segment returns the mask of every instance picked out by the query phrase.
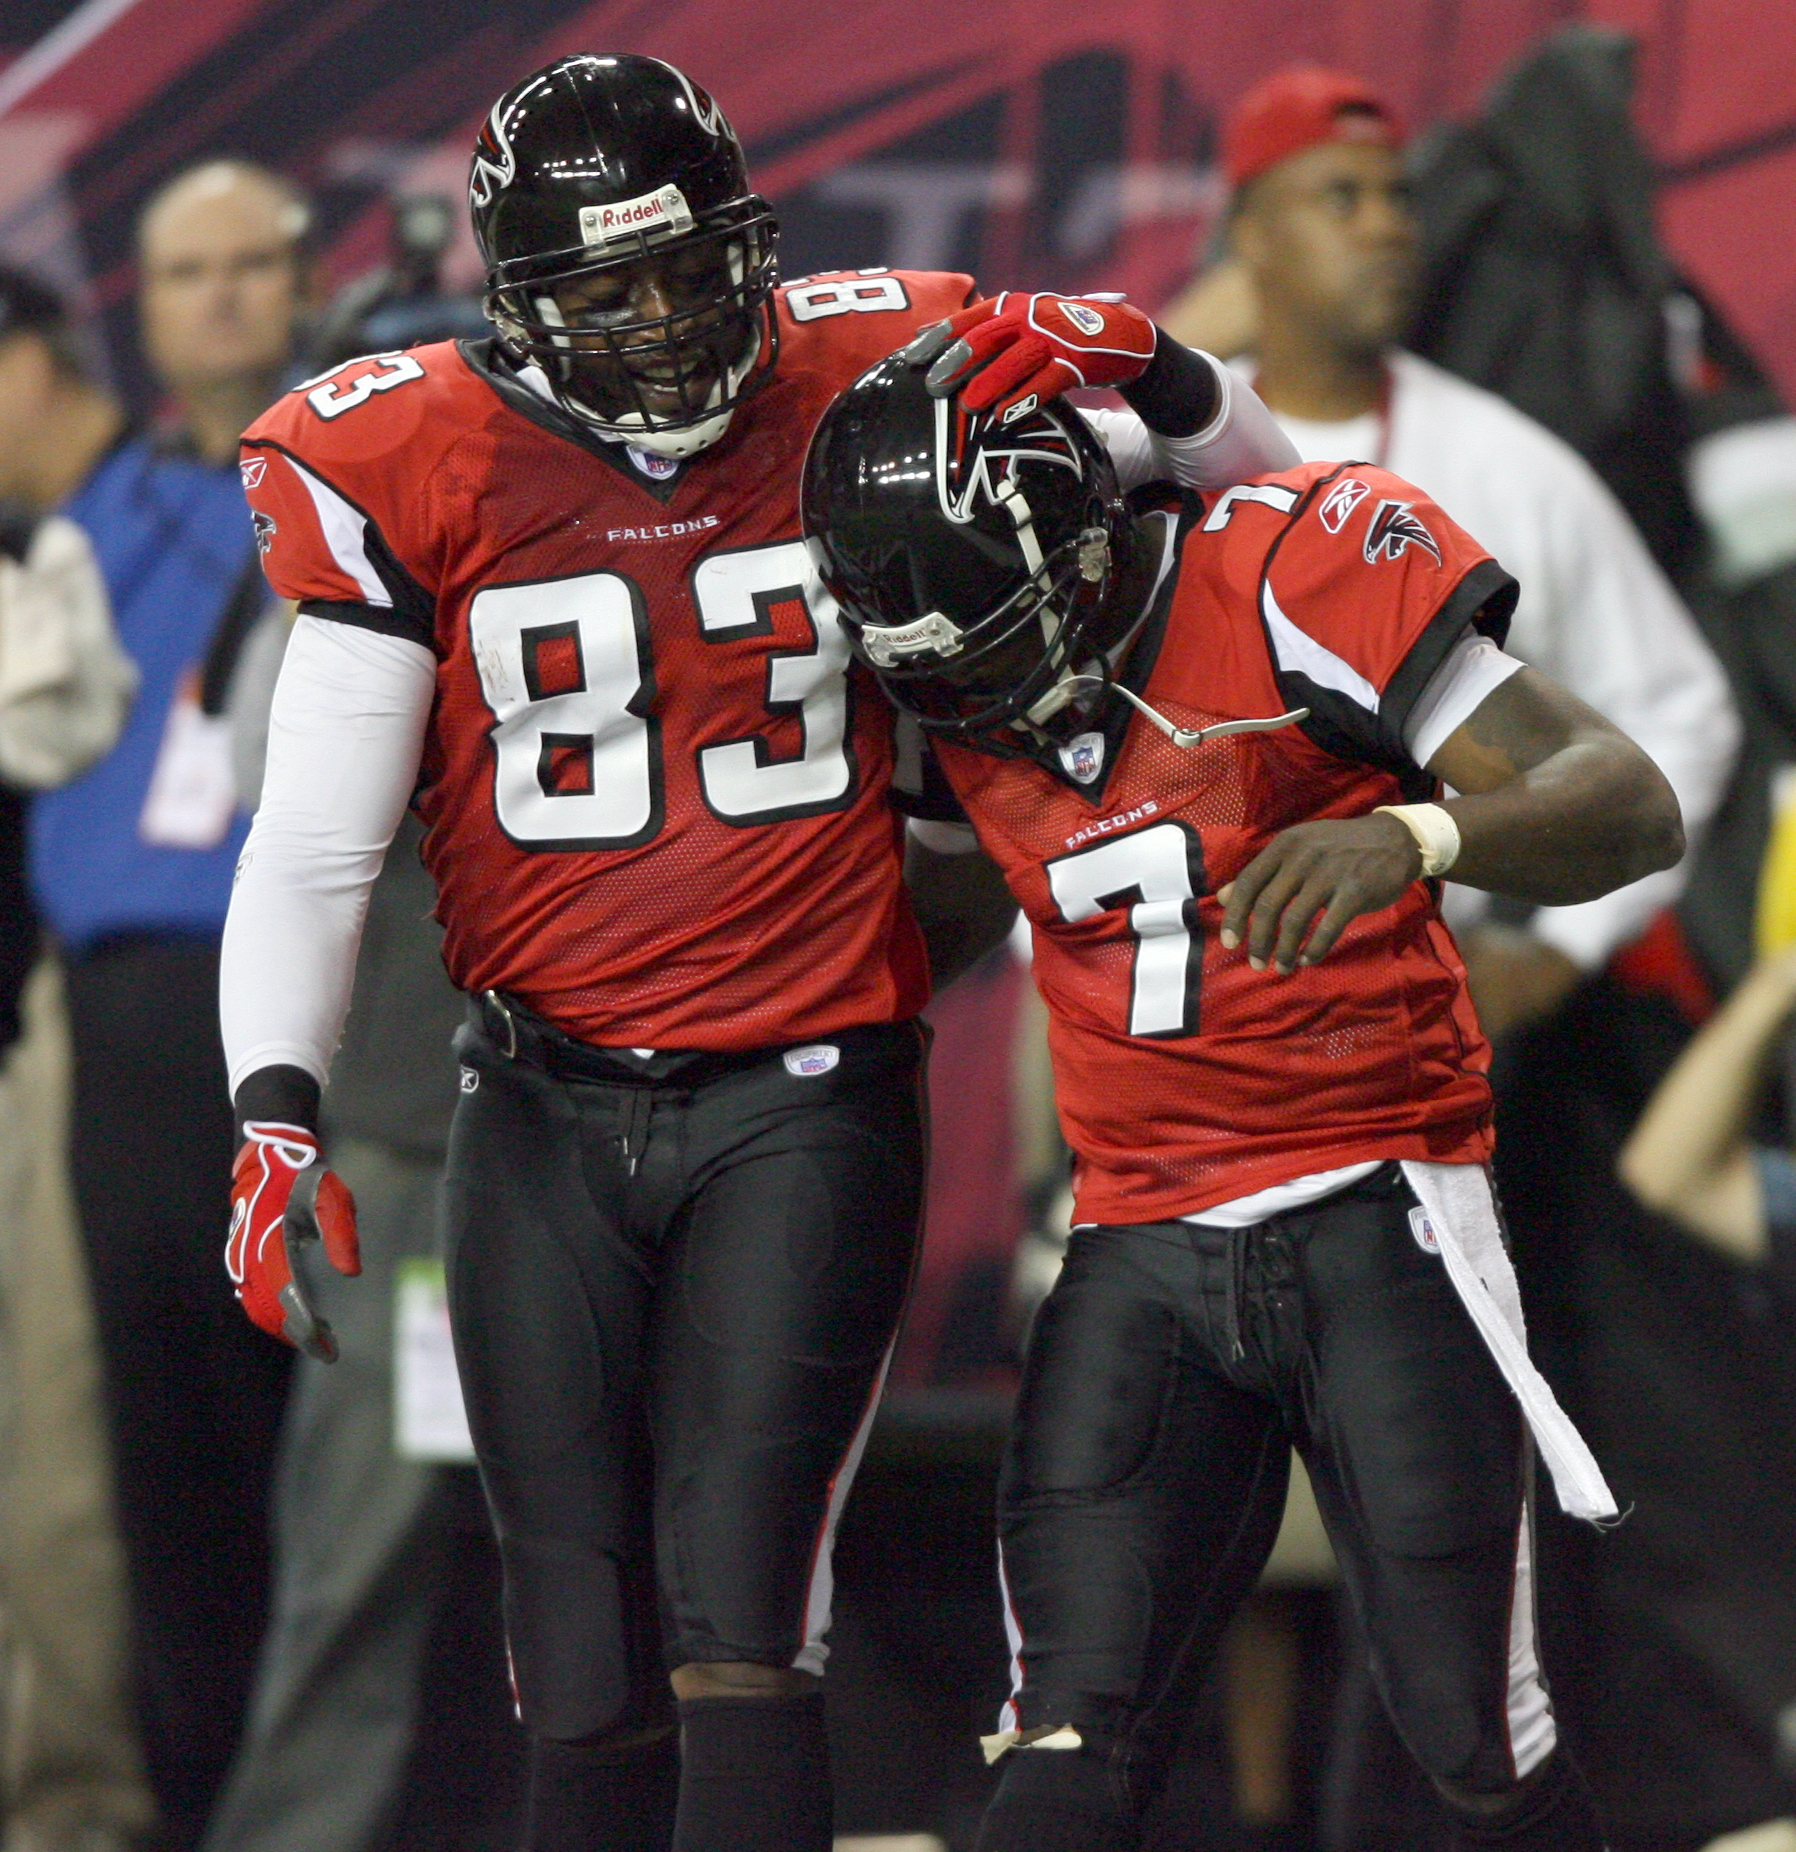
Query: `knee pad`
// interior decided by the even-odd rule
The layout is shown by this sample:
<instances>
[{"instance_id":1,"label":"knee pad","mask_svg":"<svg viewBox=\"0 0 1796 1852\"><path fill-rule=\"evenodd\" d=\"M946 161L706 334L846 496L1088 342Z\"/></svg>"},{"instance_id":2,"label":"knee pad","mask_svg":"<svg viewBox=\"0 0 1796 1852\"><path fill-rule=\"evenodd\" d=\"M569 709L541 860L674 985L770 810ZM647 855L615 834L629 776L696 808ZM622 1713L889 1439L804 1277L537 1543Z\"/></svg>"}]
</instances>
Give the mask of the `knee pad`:
<instances>
[{"instance_id":1,"label":"knee pad","mask_svg":"<svg viewBox=\"0 0 1796 1852\"><path fill-rule=\"evenodd\" d=\"M562 1743L589 1742L673 1722L673 1702L660 1663L659 1638L651 1594L629 1588L616 1558L599 1550L553 1542L509 1540L501 1548L504 1571L504 1619L517 1700L523 1722L533 1735Z\"/></svg>"}]
</instances>

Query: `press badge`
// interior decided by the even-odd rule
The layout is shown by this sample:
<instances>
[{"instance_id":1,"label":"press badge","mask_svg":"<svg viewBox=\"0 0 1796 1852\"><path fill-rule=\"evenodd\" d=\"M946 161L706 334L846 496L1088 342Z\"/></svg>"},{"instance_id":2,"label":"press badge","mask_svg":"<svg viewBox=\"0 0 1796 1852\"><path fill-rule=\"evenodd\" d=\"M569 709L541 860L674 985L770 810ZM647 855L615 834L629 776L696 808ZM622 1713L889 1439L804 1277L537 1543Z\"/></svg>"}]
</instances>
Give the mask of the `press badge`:
<instances>
[{"instance_id":1,"label":"press badge","mask_svg":"<svg viewBox=\"0 0 1796 1852\"><path fill-rule=\"evenodd\" d=\"M444 1269L440 1260L413 1257L400 1263L396 1278L394 1367L395 1449L399 1457L423 1463L472 1462L474 1455L452 1344Z\"/></svg>"},{"instance_id":2,"label":"press badge","mask_svg":"<svg viewBox=\"0 0 1796 1852\"><path fill-rule=\"evenodd\" d=\"M226 836L237 808L236 783L232 765L231 728L228 718L205 714L200 705L198 674L190 670L183 678L167 716L162 741L139 822L140 839L153 846L202 850L216 847Z\"/></svg>"}]
</instances>

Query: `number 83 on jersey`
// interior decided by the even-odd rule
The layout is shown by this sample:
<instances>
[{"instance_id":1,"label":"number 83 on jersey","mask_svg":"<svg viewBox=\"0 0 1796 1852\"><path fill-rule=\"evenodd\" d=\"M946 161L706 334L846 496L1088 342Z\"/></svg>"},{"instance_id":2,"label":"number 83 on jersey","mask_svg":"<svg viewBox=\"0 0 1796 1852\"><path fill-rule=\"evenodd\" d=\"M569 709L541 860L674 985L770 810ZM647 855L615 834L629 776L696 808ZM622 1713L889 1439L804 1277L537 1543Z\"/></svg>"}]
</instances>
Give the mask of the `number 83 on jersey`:
<instances>
[{"instance_id":1,"label":"number 83 on jersey","mask_svg":"<svg viewBox=\"0 0 1796 1852\"><path fill-rule=\"evenodd\" d=\"M469 608L470 637L485 699L494 717L495 813L507 835L522 846L545 850L600 851L636 847L652 840L664 824L664 765L650 629L641 588L621 572L602 571L561 579L484 588ZM768 656L765 701L770 717L796 717L804 743L798 758L775 759L765 733L708 743L697 750L699 784L709 810L728 825L749 827L846 808L854 797L855 771L847 737L847 645L829 596L815 578L802 540L710 554L692 570L691 589L700 635L710 643L772 633L774 605L796 603L804 612L811 647Z\"/></svg>"}]
</instances>

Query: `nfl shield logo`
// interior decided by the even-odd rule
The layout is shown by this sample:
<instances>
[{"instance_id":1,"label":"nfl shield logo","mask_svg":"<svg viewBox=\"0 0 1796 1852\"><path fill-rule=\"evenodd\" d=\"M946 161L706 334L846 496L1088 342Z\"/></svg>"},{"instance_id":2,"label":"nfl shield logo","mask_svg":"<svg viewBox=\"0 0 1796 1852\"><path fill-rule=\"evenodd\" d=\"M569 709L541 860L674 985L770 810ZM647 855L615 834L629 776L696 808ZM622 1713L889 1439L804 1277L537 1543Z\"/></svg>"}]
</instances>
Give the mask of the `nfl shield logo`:
<instances>
[{"instance_id":1,"label":"nfl shield logo","mask_svg":"<svg viewBox=\"0 0 1796 1852\"><path fill-rule=\"evenodd\" d=\"M814 1077L828 1072L837 1066L840 1056L839 1047L819 1043L787 1051L782 1059L789 1073L799 1077Z\"/></svg>"},{"instance_id":2,"label":"nfl shield logo","mask_svg":"<svg viewBox=\"0 0 1796 1852\"><path fill-rule=\"evenodd\" d=\"M1097 778L1103 766L1105 747L1104 735L1097 732L1088 732L1077 736L1059 750L1062 763L1069 775L1078 782L1087 785Z\"/></svg>"},{"instance_id":3,"label":"nfl shield logo","mask_svg":"<svg viewBox=\"0 0 1796 1852\"><path fill-rule=\"evenodd\" d=\"M638 471L653 480L667 480L676 474L681 466L678 459L659 455L642 449L632 444L626 444L625 448L628 458Z\"/></svg>"},{"instance_id":4,"label":"nfl shield logo","mask_svg":"<svg viewBox=\"0 0 1796 1852\"><path fill-rule=\"evenodd\" d=\"M1419 1247L1429 1254L1439 1254L1441 1249L1439 1236L1424 1208L1418 1206L1409 1210L1409 1220L1413 1235Z\"/></svg>"}]
</instances>

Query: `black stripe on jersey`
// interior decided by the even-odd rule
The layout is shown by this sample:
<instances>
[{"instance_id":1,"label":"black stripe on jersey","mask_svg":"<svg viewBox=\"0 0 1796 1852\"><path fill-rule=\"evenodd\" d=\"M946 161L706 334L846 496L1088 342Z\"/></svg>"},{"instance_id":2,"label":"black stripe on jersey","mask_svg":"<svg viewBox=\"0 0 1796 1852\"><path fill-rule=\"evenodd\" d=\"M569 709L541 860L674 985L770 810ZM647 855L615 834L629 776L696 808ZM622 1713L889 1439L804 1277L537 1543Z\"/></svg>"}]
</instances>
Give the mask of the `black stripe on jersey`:
<instances>
[{"instance_id":1,"label":"black stripe on jersey","mask_svg":"<svg viewBox=\"0 0 1796 1852\"><path fill-rule=\"evenodd\" d=\"M1469 627L1478 631L1500 647L1505 640L1519 594L1519 584L1492 558L1475 565L1456 585L1398 667L1381 696L1377 723L1386 749L1410 765L1403 735L1414 707L1438 669Z\"/></svg>"},{"instance_id":2,"label":"black stripe on jersey","mask_svg":"<svg viewBox=\"0 0 1796 1852\"><path fill-rule=\"evenodd\" d=\"M1401 736L1410 713L1437 668L1468 627L1474 625L1500 645L1505 638L1520 588L1493 559L1474 566L1446 597L1380 694L1380 707L1373 713L1337 689L1321 686L1300 671L1283 669L1264 617L1265 591L1273 565L1284 540L1314 503L1353 462L1345 462L1312 484L1293 510L1263 559L1256 605L1271 669L1287 708L1307 707L1310 715L1298 726L1313 744L1337 758L1387 771L1400 781L1406 801L1420 801L1434 794L1435 781L1412 762Z\"/></svg>"},{"instance_id":3,"label":"black stripe on jersey","mask_svg":"<svg viewBox=\"0 0 1796 1852\"><path fill-rule=\"evenodd\" d=\"M458 339L456 347L472 372L491 388L509 409L551 434L569 442L605 464L663 506L669 503L686 479L688 458L663 480L652 479L629 463L623 442L603 438L517 380L506 370L507 359L494 336Z\"/></svg>"},{"instance_id":4,"label":"black stripe on jersey","mask_svg":"<svg viewBox=\"0 0 1796 1852\"><path fill-rule=\"evenodd\" d=\"M436 654L431 636L419 634L416 624L396 607L373 606L359 601L302 600L297 607L300 614L345 624L420 644Z\"/></svg>"},{"instance_id":5,"label":"black stripe on jersey","mask_svg":"<svg viewBox=\"0 0 1796 1852\"><path fill-rule=\"evenodd\" d=\"M271 440L257 440L255 448L274 451L288 458L295 468L316 479L364 518L363 552L393 602L390 611L358 601L302 601L299 609L414 641L435 653L436 604L434 596L404 566L367 510L306 458ZM348 611L366 612L374 622L345 616Z\"/></svg>"}]
</instances>

